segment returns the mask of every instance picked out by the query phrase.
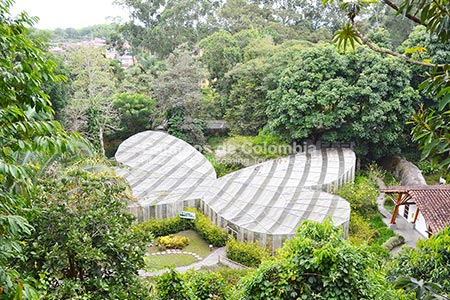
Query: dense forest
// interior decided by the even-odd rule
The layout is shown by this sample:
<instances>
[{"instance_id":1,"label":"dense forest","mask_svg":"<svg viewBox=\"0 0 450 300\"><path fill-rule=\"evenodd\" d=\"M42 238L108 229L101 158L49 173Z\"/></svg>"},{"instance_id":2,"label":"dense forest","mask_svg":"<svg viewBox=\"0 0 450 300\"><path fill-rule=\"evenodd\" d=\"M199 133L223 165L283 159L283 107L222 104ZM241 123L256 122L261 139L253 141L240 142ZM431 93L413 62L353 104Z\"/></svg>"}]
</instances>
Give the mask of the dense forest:
<instances>
[{"instance_id":1,"label":"dense forest","mask_svg":"<svg viewBox=\"0 0 450 300\"><path fill-rule=\"evenodd\" d=\"M220 176L243 167L244 163L216 161L211 152L218 143L267 144L342 142L354 144L359 161L364 165L395 155L404 156L431 172L438 171L440 176L448 176L449 157L450 53L450 5L448 0L391 2L341 1L261 1L239 0L217 1L160 1L116 0L117 4L130 10L130 21L123 24L97 25L81 29L40 30L33 28L34 20L24 13L16 17L10 15L12 0L0 1L0 299L445 299L450 292L449 273L449 229L421 243L417 249L403 248L395 258L375 240L381 233L372 228L368 217L377 213L374 203L377 193L374 183L363 176L341 193L352 203L351 238L343 241L341 230L330 223L305 222L299 229L297 237L289 240L272 259L263 249L256 249L259 260L249 272L195 272L184 275L172 271L150 282L140 279L136 273L143 268L146 245L154 240L156 233L136 225L125 207L134 200L127 182L115 175L111 158L121 142L138 132L159 128L203 150ZM207 126L213 120L226 120L228 131L213 134ZM124 55L132 56L132 65L124 67L119 59ZM101 47L88 42L96 39L104 41ZM264 159L273 158L273 153L262 153ZM169 220L160 227L171 227Z\"/></svg>"}]
</instances>

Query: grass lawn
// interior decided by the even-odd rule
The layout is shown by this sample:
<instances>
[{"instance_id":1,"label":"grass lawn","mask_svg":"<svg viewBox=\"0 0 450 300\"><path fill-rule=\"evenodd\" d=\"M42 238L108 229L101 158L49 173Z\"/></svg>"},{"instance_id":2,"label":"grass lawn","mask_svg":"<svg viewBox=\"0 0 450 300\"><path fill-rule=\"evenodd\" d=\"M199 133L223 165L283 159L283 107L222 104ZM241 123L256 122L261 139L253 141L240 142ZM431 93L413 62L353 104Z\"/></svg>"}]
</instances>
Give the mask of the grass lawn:
<instances>
[{"instance_id":1,"label":"grass lawn","mask_svg":"<svg viewBox=\"0 0 450 300\"><path fill-rule=\"evenodd\" d=\"M160 269L171 266L176 267L189 265L198 261L196 258L190 255L180 254L169 254L171 255L166 255L145 257L146 265L148 269ZM189 245L182 250L183 251L191 252L195 253L203 258L210 254L209 244L202 239L198 234L198 233L192 230L185 230L173 235L179 236L183 236L189 238ZM156 247L148 248L148 253L155 253L161 251Z\"/></svg>"},{"instance_id":2,"label":"grass lawn","mask_svg":"<svg viewBox=\"0 0 450 300\"><path fill-rule=\"evenodd\" d=\"M174 253L170 255L166 255L156 256L145 257L144 259L146 266L147 271L154 270L164 269L168 267L176 267L185 266L189 265L198 261L196 258L190 255L180 254L175 255Z\"/></svg>"}]
</instances>

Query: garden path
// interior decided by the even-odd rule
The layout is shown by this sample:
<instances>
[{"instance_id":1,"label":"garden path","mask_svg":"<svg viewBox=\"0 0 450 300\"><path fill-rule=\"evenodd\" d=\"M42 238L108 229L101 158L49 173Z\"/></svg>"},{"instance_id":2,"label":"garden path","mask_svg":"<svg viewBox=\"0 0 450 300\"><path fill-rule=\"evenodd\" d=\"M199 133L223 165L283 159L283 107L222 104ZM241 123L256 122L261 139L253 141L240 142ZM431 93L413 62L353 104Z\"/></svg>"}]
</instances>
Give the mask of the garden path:
<instances>
[{"instance_id":1,"label":"garden path","mask_svg":"<svg viewBox=\"0 0 450 300\"><path fill-rule=\"evenodd\" d=\"M405 239L405 244L415 249L418 241L425 238L413 228L413 224L407 222L404 218L398 217L396 220L396 224L392 226L390 222L392 215L389 211L385 209L384 205L385 199L385 194L381 192L377 200L377 204L379 212L383 215L383 219L384 223L392 229L395 233L404 237ZM386 186L383 180L377 178L377 183L380 189L385 189ZM393 251L394 252L398 251L398 248L394 248Z\"/></svg>"},{"instance_id":2,"label":"garden path","mask_svg":"<svg viewBox=\"0 0 450 300\"><path fill-rule=\"evenodd\" d=\"M230 260L226 258L226 247L222 247L216 249L211 252L209 256L200 261L187 266L173 268L177 271L181 273L187 272L187 271L192 269L197 270L201 269L203 267L209 267L217 265L220 263L229 267L233 269L241 269L245 267ZM169 271L169 267L165 269L152 272L146 272L140 269L139 275L142 277L150 277L159 276Z\"/></svg>"}]
</instances>

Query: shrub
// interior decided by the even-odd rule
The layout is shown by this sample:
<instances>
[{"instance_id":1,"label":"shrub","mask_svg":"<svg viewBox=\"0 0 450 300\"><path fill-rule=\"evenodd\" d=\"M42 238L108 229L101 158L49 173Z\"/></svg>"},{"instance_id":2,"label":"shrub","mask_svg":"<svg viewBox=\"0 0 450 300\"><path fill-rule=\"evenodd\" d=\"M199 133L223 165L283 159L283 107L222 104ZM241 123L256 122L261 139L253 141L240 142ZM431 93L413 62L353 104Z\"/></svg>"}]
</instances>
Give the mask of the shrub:
<instances>
[{"instance_id":1,"label":"shrub","mask_svg":"<svg viewBox=\"0 0 450 300\"><path fill-rule=\"evenodd\" d=\"M227 239L227 234L225 230L219 227L209 220L206 216L194 209L189 210L196 213L196 218L193 223L193 229L205 240L209 243L216 247L221 247L225 246Z\"/></svg>"},{"instance_id":2,"label":"shrub","mask_svg":"<svg viewBox=\"0 0 450 300\"><path fill-rule=\"evenodd\" d=\"M358 176L354 183L349 183L345 184L342 188L338 190L337 194L348 201L350 203L352 211L355 211L361 215L365 215L373 213L377 211L376 201L378 194L376 187L372 184L368 178Z\"/></svg>"},{"instance_id":3,"label":"shrub","mask_svg":"<svg viewBox=\"0 0 450 300\"><path fill-rule=\"evenodd\" d=\"M390 251L396 247L397 247L405 243L405 240L403 236L402 236L397 235L390 238L385 242L382 244L382 248L383 247Z\"/></svg>"},{"instance_id":4,"label":"shrub","mask_svg":"<svg viewBox=\"0 0 450 300\"><path fill-rule=\"evenodd\" d=\"M188 291L187 287L182 275L178 272L171 268L170 271L161 275L155 279L156 294L156 299L160 300L177 299L187 299L186 295Z\"/></svg>"},{"instance_id":5,"label":"shrub","mask_svg":"<svg viewBox=\"0 0 450 300\"><path fill-rule=\"evenodd\" d=\"M186 237L170 235L166 236L160 237L156 239L155 244L160 250L171 249L182 249L188 245L189 245L189 239Z\"/></svg>"},{"instance_id":6,"label":"shrub","mask_svg":"<svg viewBox=\"0 0 450 300\"><path fill-rule=\"evenodd\" d=\"M445 293L450 293L450 227L446 228L428 239L424 240L420 240L417 244L417 249L413 249L408 247L404 247L399 251L397 259L393 260L386 268L389 278L394 280L400 277L410 277L419 278L425 281L433 282L441 285Z\"/></svg>"},{"instance_id":7,"label":"shrub","mask_svg":"<svg viewBox=\"0 0 450 300\"><path fill-rule=\"evenodd\" d=\"M257 270L244 279L243 286L244 295L241 299L252 300L295 299L334 299L338 300L359 299L391 299L386 292L386 282L379 268L378 261L371 255L367 255L366 246L362 247L351 244L342 238L343 234L342 229L333 225L331 218L327 218L322 224L307 220L303 222L297 231L296 237L286 240L282 248L278 250L277 256L269 260L265 260Z\"/></svg>"},{"instance_id":8,"label":"shrub","mask_svg":"<svg viewBox=\"0 0 450 300\"><path fill-rule=\"evenodd\" d=\"M206 241L216 247L220 247L225 246L227 238L227 234L225 230L217 226L209 220L210 219L195 209L186 209L189 211L196 213L196 220L188 220L177 217L169 219L153 219L134 225L134 230L143 234L150 232L156 237L167 236L184 230L193 229Z\"/></svg>"},{"instance_id":9,"label":"shrub","mask_svg":"<svg viewBox=\"0 0 450 300\"><path fill-rule=\"evenodd\" d=\"M220 274L213 272L197 272L193 271L188 273L184 276L186 285L190 292L190 300L206 300L210 299L221 300L227 299L227 287L226 283Z\"/></svg>"},{"instance_id":10,"label":"shrub","mask_svg":"<svg viewBox=\"0 0 450 300\"><path fill-rule=\"evenodd\" d=\"M430 175L438 172L439 171L440 171L439 165L436 163L431 162L431 161L430 161L425 160L421 161L417 164L419 169L421 170L424 175Z\"/></svg>"},{"instance_id":11,"label":"shrub","mask_svg":"<svg viewBox=\"0 0 450 300\"><path fill-rule=\"evenodd\" d=\"M168 235L172 234L188 229L192 229L192 221L183 219L179 217L167 219L151 219L147 221L139 223L133 226L133 230L139 232L151 232L155 237L159 237Z\"/></svg>"},{"instance_id":12,"label":"shrub","mask_svg":"<svg viewBox=\"0 0 450 300\"><path fill-rule=\"evenodd\" d=\"M250 267L258 267L263 259L268 258L270 254L269 250L262 247L259 243L255 242L250 243L246 242L240 242L233 239L229 239L227 243L226 253L228 258L243 265Z\"/></svg>"},{"instance_id":13,"label":"shrub","mask_svg":"<svg viewBox=\"0 0 450 300\"><path fill-rule=\"evenodd\" d=\"M352 212L351 215L349 233L349 240L354 244L360 244L364 243L371 244L376 236L377 235L377 231L373 229L367 221L361 216L354 212Z\"/></svg>"},{"instance_id":14,"label":"shrub","mask_svg":"<svg viewBox=\"0 0 450 300\"><path fill-rule=\"evenodd\" d=\"M232 269L228 267L219 267L215 269L214 268L214 272L220 274L227 284L228 285L235 287L245 276L249 275L252 271L253 270L247 269Z\"/></svg>"}]
</instances>

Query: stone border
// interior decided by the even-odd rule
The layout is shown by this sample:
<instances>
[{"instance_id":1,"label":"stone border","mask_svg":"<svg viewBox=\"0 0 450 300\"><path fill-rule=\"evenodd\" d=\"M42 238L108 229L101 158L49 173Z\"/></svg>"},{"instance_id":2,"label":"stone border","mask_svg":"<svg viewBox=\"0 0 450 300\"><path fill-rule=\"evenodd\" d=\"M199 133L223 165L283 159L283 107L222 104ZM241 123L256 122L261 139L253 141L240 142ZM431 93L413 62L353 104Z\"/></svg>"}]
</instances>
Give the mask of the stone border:
<instances>
[{"instance_id":1,"label":"stone border","mask_svg":"<svg viewBox=\"0 0 450 300\"><path fill-rule=\"evenodd\" d=\"M195 253L191 252L184 251L173 249L168 250L154 253L146 253L147 258L148 257L152 256L171 255L177 255L181 254L186 255L190 255L197 259L199 261L203 259L202 257Z\"/></svg>"}]
</instances>

